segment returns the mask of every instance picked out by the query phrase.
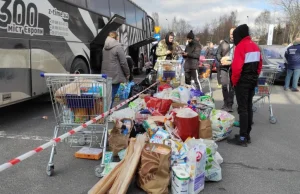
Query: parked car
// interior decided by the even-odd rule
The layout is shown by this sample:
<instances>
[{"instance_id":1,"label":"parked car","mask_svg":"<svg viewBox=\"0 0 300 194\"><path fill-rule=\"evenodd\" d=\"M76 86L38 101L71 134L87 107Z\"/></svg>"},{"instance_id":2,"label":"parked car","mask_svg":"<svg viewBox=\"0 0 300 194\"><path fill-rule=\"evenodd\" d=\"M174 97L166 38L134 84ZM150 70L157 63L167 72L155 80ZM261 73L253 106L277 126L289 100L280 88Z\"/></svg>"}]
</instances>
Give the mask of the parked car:
<instances>
[{"instance_id":1,"label":"parked car","mask_svg":"<svg viewBox=\"0 0 300 194\"><path fill-rule=\"evenodd\" d=\"M262 45L258 46L260 47L262 55L263 61L263 67L266 68L277 68L278 72L279 72L276 77L275 82L284 82L286 74L285 60L284 55L286 48L285 46L279 45Z\"/></svg>"}]
</instances>

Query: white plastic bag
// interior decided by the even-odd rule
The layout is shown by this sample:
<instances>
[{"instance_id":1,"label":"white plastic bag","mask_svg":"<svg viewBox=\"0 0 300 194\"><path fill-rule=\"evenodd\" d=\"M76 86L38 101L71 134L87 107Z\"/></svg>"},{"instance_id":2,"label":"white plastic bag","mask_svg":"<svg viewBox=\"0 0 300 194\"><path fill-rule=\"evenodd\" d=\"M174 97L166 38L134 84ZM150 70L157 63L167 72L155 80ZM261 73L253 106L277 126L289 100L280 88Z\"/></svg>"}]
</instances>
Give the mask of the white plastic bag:
<instances>
[{"instance_id":1,"label":"white plastic bag","mask_svg":"<svg viewBox=\"0 0 300 194\"><path fill-rule=\"evenodd\" d=\"M206 165L205 173L206 181L215 181L213 182L221 181L222 179L222 175L221 166L217 163L215 159L213 159L211 162ZM214 158L214 156L212 157Z\"/></svg>"},{"instance_id":2,"label":"white plastic bag","mask_svg":"<svg viewBox=\"0 0 300 194\"><path fill-rule=\"evenodd\" d=\"M129 104L129 108L132 109L135 113L141 110L142 108L143 110L146 106L145 100L140 98L137 98L137 99L130 103Z\"/></svg>"},{"instance_id":3,"label":"white plastic bag","mask_svg":"<svg viewBox=\"0 0 300 194\"><path fill-rule=\"evenodd\" d=\"M213 138L213 140L218 141L220 141L228 137L232 131L231 127L232 127L235 120L235 117L227 112L225 111L213 109L211 113L211 118L210 116L212 126Z\"/></svg>"},{"instance_id":4,"label":"white plastic bag","mask_svg":"<svg viewBox=\"0 0 300 194\"><path fill-rule=\"evenodd\" d=\"M216 147L213 143L209 142L205 142L208 143L206 150L207 157L205 169L205 173L206 181L218 181L222 180L222 172L221 167L217 160L216 155L218 152L216 151ZM219 157L218 160L220 159ZM219 154L218 156L220 156Z\"/></svg>"},{"instance_id":5,"label":"white plastic bag","mask_svg":"<svg viewBox=\"0 0 300 194\"><path fill-rule=\"evenodd\" d=\"M170 95L172 90L172 88L168 88L166 89L165 89L162 91L154 94L153 97L154 97L162 99L170 99Z\"/></svg>"},{"instance_id":6,"label":"white plastic bag","mask_svg":"<svg viewBox=\"0 0 300 194\"><path fill-rule=\"evenodd\" d=\"M176 116L182 118L193 118L199 115L196 113L196 112L189 108L183 108L178 111Z\"/></svg>"},{"instance_id":7,"label":"white plastic bag","mask_svg":"<svg viewBox=\"0 0 300 194\"><path fill-rule=\"evenodd\" d=\"M185 87L182 86L178 87L178 88L180 95L180 102L183 103L187 104L187 103L190 99L190 90Z\"/></svg>"},{"instance_id":8,"label":"white plastic bag","mask_svg":"<svg viewBox=\"0 0 300 194\"><path fill-rule=\"evenodd\" d=\"M220 156L219 152L216 152L214 156L215 158L215 160L219 165L223 163L223 159L221 155Z\"/></svg>"},{"instance_id":9,"label":"white plastic bag","mask_svg":"<svg viewBox=\"0 0 300 194\"><path fill-rule=\"evenodd\" d=\"M180 93L177 87L176 89L172 90L170 94L170 98L173 102L180 103Z\"/></svg>"},{"instance_id":10,"label":"white plastic bag","mask_svg":"<svg viewBox=\"0 0 300 194\"><path fill-rule=\"evenodd\" d=\"M113 112L111 116L110 115L110 120L115 121L118 119L120 120L124 118L128 118L134 120L135 120L135 111L130 108L124 108L126 109L122 109L118 111Z\"/></svg>"}]
</instances>

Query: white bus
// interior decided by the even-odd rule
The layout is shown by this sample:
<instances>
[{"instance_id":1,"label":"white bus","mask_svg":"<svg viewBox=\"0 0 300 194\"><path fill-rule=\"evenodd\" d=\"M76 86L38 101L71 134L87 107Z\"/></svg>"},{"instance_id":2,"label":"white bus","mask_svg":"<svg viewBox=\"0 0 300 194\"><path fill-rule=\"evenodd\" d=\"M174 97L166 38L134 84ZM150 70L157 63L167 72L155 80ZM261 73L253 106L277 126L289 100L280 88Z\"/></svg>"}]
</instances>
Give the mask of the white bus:
<instances>
[{"instance_id":1,"label":"white bus","mask_svg":"<svg viewBox=\"0 0 300 194\"><path fill-rule=\"evenodd\" d=\"M114 30L119 32L120 41L123 44L127 54L131 56L134 61L137 65L135 68L139 70L143 67L144 59L149 53L149 44L155 40L152 36L154 29L154 21L145 11L129 0L0 0L0 107L6 106L12 104L33 98L43 94L48 93L44 79L40 77L40 72L55 73L97 73L101 72L102 50L106 38L109 32Z\"/></svg>"}]
</instances>

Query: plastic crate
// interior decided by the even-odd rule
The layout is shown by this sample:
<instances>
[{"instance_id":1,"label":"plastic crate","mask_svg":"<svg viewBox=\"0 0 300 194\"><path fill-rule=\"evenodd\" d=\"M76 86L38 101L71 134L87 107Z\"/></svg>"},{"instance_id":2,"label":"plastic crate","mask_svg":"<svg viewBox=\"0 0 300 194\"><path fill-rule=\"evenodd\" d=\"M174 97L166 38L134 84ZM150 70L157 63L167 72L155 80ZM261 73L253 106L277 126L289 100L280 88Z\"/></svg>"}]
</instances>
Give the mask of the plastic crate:
<instances>
[{"instance_id":1,"label":"plastic crate","mask_svg":"<svg viewBox=\"0 0 300 194\"><path fill-rule=\"evenodd\" d=\"M267 80L267 78L265 77L262 77L258 78L258 85L265 85L265 84Z\"/></svg>"},{"instance_id":2,"label":"plastic crate","mask_svg":"<svg viewBox=\"0 0 300 194\"><path fill-rule=\"evenodd\" d=\"M67 107L70 108L93 108L95 103L95 99L93 95L83 94L79 96L75 95L66 95Z\"/></svg>"}]
</instances>

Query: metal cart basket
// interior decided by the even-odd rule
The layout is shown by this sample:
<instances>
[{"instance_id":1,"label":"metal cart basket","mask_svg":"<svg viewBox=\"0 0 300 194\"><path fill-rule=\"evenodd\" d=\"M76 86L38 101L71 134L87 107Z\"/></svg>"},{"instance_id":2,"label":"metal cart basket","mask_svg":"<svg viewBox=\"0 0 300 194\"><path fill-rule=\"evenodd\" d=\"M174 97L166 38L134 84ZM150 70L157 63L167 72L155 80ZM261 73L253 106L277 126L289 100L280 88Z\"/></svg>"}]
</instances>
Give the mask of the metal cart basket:
<instances>
[{"instance_id":1,"label":"metal cart basket","mask_svg":"<svg viewBox=\"0 0 300 194\"><path fill-rule=\"evenodd\" d=\"M278 70L277 68L270 68L268 69L262 69L261 73L258 79L258 85L255 89L255 95L253 99L253 112L257 111L257 104L259 103L264 104L265 101L264 101L266 97L268 98L269 108L269 114L270 112L269 119L270 123L274 124L278 121L277 120L274 115L273 112L271 101L271 98L272 88L274 84Z\"/></svg>"},{"instance_id":2,"label":"metal cart basket","mask_svg":"<svg viewBox=\"0 0 300 194\"><path fill-rule=\"evenodd\" d=\"M112 83L112 79L104 75L78 74L48 74L46 73L42 75L46 78L46 83L50 93L54 113L56 121L56 125L54 129L54 138L58 137L59 133L65 133L78 126L86 122L91 120L105 112L108 111L111 103ZM108 122L106 118L104 118L88 126L83 130L65 139L65 142L69 144L72 147L81 147L85 146L90 147L99 144L102 151L102 161L100 167L95 169L96 176L101 176L100 170L104 168L104 158L106 150L108 130ZM56 153L56 145L54 144L52 148L49 161L47 167L47 173L50 177L54 171L54 165L53 160Z\"/></svg>"}]
</instances>

